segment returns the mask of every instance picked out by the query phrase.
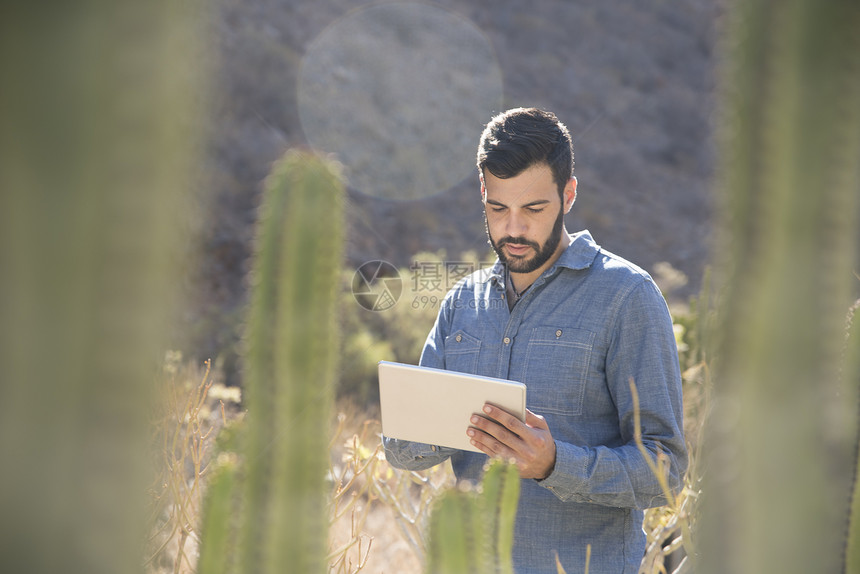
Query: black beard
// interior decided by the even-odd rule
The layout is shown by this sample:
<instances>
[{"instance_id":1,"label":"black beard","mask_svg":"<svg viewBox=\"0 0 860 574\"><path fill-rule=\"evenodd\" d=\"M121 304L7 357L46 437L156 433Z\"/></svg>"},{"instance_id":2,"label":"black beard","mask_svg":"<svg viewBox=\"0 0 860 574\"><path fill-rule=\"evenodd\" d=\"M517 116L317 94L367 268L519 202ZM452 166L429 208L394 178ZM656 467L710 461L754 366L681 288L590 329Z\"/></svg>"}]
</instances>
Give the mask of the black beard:
<instances>
[{"instance_id":1,"label":"black beard","mask_svg":"<svg viewBox=\"0 0 860 574\"><path fill-rule=\"evenodd\" d=\"M500 260L507 268L509 272L520 273L530 273L540 268L553 256L561 240L561 232L563 228L563 212L561 208L549 237L542 247L539 243L520 237L503 237L498 243L494 241L490 233L485 211L485 227L489 242ZM509 258L504 254L503 246L508 243L518 245L527 245L533 248L536 253L531 259L523 258Z\"/></svg>"}]
</instances>

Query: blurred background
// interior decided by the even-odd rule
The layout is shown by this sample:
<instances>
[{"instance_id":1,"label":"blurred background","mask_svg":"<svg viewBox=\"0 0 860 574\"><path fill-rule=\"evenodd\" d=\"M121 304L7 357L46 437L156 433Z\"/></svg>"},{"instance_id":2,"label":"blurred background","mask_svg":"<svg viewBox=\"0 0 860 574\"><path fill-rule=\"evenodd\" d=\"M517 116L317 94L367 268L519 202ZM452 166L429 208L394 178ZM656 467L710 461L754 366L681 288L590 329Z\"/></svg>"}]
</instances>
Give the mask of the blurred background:
<instances>
[{"instance_id":1,"label":"blurred background","mask_svg":"<svg viewBox=\"0 0 860 574\"><path fill-rule=\"evenodd\" d=\"M382 260L407 268L418 253L443 251L452 260L465 251L487 252L474 155L481 129L494 114L515 106L539 106L555 112L572 132L580 195L566 222L570 231L589 229L600 244L654 273L672 300L683 302L700 289L702 273L709 260L713 204L708 185L715 157L711 128L714 106L715 41L722 3L704 0L662 1L633 4L621 0L520 2L505 0L488 4L454 0L414 3L345 1L285 2L273 0L224 0L209 7L214 26L208 54L215 70L207 94L212 106L206 122L205 183L194 259L189 263L188 302L181 316L182 335L174 344L195 358L221 358L227 381L237 385L236 342L247 292L245 282L260 186L273 161L291 146L313 146L343 162L348 183L346 268L354 270L367 261Z\"/></svg>"}]
</instances>

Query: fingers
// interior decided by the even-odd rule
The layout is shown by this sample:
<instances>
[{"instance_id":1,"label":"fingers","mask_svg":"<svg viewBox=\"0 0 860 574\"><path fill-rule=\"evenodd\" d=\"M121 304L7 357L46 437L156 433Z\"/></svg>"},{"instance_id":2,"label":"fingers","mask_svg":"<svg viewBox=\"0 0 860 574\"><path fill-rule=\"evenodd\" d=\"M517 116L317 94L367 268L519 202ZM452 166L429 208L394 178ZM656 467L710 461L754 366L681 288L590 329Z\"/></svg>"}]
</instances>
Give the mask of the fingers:
<instances>
[{"instance_id":1,"label":"fingers","mask_svg":"<svg viewBox=\"0 0 860 574\"><path fill-rule=\"evenodd\" d=\"M486 413L486 416L508 429L517 434L522 434L526 427L524 423L516 416L498 407L486 403L483 408L483 412Z\"/></svg>"},{"instance_id":2,"label":"fingers","mask_svg":"<svg viewBox=\"0 0 860 574\"><path fill-rule=\"evenodd\" d=\"M523 452L529 452L531 449L528 443L531 438L529 428L515 416L500 408L489 405L485 405L483 409L487 416L473 415L470 420L472 425L467 432L471 439L472 444L484 452L493 456L499 456L520 458Z\"/></svg>"},{"instance_id":3,"label":"fingers","mask_svg":"<svg viewBox=\"0 0 860 574\"><path fill-rule=\"evenodd\" d=\"M477 415L473 415L470 420L473 426L469 429L468 433L472 440L472 444L477 447L485 446L491 452L487 454L503 455L511 451L522 449L522 438L509 428L496 421Z\"/></svg>"},{"instance_id":4,"label":"fingers","mask_svg":"<svg viewBox=\"0 0 860 574\"><path fill-rule=\"evenodd\" d=\"M527 410L525 424L515 416L499 408L488 404L483 409L485 416L473 415L469 421L473 424L467 431L472 445L490 456L515 459L522 478L544 478L548 475L555 463L555 444L546 422L543 417Z\"/></svg>"},{"instance_id":5,"label":"fingers","mask_svg":"<svg viewBox=\"0 0 860 574\"><path fill-rule=\"evenodd\" d=\"M550 430L543 416L534 413L526 408L525 424L514 415L502 409L486 403L483 409L487 416L519 436L525 436L529 427L544 430Z\"/></svg>"},{"instance_id":6,"label":"fingers","mask_svg":"<svg viewBox=\"0 0 860 574\"><path fill-rule=\"evenodd\" d=\"M538 415L534 413L528 409L526 409L526 424L531 427L538 428L544 430L550 430L543 416Z\"/></svg>"},{"instance_id":7,"label":"fingers","mask_svg":"<svg viewBox=\"0 0 860 574\"><path fill-rule=\"evenodd\" d=\"M470 427L467 432L471 438L471 444L486 454L492 457L509 458L516 458L516 453L506 444L500 441L490 434L480 429Z\"/></svg>"}]
</instances>

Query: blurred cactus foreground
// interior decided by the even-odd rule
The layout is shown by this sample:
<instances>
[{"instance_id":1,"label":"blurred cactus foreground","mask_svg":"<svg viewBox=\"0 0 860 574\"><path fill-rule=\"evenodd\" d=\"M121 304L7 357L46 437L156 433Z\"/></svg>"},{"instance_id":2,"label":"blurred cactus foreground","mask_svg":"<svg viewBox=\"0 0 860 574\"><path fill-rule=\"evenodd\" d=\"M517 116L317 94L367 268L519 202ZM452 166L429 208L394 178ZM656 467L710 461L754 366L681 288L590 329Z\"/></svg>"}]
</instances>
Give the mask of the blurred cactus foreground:
<instances>
[{"instance_id":1,"label":"blurred cactus foreground","mask_svg":"<svg viewBox=\"0 0 860 574\"><path fill-rule=\"evenodd\" d=\"M343 187L334 165L308 154L289 151L268 176L260 216L252 275L251 301L245 337L245 390L248 412L238 442L237 461L222 458L205 506L200 573L230 572L235 564L239 572L263 574L281 572L327 572L328 519L325 477L328 466L331 415L337 360L335 304L341 266ZM222 522L232 504L237 510L235 527Z\"/></svg>"},{"instance_id":2,"label":"blurred cactus foreground","mask_svg":"<svg viewBox=\"0 0 860 574\"><path fill-rule=\"evenodd\" d=\"M845 552L845 572L855 574L860 572L860 431L858 431L858 440L855 453L854 465L854 481L851 500L848 537ZM846 354L844 372L848 374L854 374L857 381L860 386L860 299L857 299L849 314L847 325Z\"/></svg>"},{"instance_id":3,"label":"blurred cactus foreground","mask_svg":"<svg viewBox=\"0 0 860 574\"><path fill-rule=\"evenodd\" d=\"M451 488L437 502L431 515L426 574L513 574L512 559L514 524L520 490L519 474L515 465L499 460L492 460L489 465L479 489L475 491Z\"/></svg>"},{"instance_id":4,"label":"blurred cactus foreground","mask_svg":"<svg viewBox=\"0 0 860 574\"><path fill-rule=\"evenodd\" d=\"M719 177L725 209L721 241L716 245L727 275L719 363L715 369L715 397L707 446L709 457L704 507L706 572L763 573L841 572L845 547L847 510L856 442L858 375L855 349L845 345L845 316L858 294L860 183L860 6L856 0L811 1L745 0L732 2L726 30Z\"/></svg>"},{"instance_id":5,"label":"blurred cactus foreground","mask_svg":"<svg viewBox=\"0 0 860 574\"><path fill-rule=\"evenodd\" d=\"M0 249L0 537L0 572L115 574L142 572L142 542L145 538L149 399L163 351L179 263L176 253L185 242L181 220L195 144L193 125L201 107L198 60L202 21L193 10L195 3L110 1L49 4L13 0L0 5Z\"/></svg>"}]
</instances>

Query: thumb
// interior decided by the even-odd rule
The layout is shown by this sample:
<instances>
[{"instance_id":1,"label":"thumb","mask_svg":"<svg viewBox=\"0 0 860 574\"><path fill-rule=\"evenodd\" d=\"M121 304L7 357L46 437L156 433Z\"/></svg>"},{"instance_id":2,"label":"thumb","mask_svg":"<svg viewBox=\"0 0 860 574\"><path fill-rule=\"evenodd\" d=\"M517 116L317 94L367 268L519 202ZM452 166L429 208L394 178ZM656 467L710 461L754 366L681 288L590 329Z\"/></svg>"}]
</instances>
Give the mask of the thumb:
<instances>
[{"instance_id":1,"label":"thumb","mask_svg":"<svg viewBox=\"0 0 860 574\"><path fill-rule=\"evenodd\" d=\"M526 417L525 421L527 425L533 427L545 430L548 430L548 426L543 416L534 413L528 409L526 409Z\"/></svg>"}]
</instances>

